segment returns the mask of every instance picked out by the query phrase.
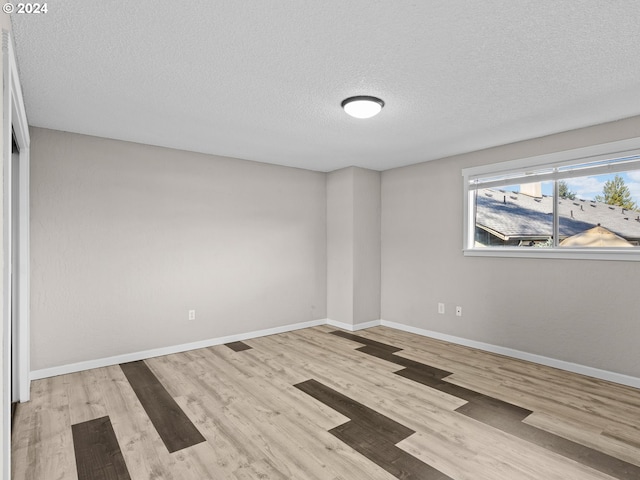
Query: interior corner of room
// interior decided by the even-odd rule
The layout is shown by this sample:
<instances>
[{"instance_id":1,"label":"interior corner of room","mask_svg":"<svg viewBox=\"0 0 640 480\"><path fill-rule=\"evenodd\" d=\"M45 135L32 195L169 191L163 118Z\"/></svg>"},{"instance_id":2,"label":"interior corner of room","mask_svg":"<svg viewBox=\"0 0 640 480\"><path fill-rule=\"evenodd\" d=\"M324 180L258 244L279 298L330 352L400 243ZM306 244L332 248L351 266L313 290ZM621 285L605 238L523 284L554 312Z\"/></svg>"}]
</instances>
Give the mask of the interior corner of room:
<instances>
[{"instance_id":1,"label":"interior corner of room","mask_svg":"<svg viewBox=\"0 0 640 480\"><path fill-rule=\"evenodd\" d=\"M462 256L459 176L460 168L503 156L513 145L381 172L351 167L326 174L31 127L31 361L33 378L136 358L253 336L325 320L349 330L381 321L519 354L557 360L557 365L577 365L629 379L640 376L635 356L637 299L633 282L601 283L604 278L633 278L634 262L569 261L469 258ZM639 127L638 117L562 134L548 140L568 148L596 141L607 142ZM437 314L434 307L438 301L465 306L463 318ZM522 142L516 147L525 154L539 153L542 141ZM189 309L197 310L196 320L188 320Z\"/></svg>"}]
</instances>

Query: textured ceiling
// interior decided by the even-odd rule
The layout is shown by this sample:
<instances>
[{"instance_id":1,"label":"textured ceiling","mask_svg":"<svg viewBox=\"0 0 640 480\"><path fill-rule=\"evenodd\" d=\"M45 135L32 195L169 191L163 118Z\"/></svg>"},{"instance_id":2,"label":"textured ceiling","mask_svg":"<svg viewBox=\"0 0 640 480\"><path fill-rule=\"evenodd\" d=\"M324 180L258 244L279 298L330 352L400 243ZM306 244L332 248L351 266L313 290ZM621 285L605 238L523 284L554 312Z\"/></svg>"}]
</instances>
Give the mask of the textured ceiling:
<instances>
[{"instance_id":1,"label":"textured ceiling","mask_svg":"<svg viewBox=\"0 0 640 480\"><path fill-rule=\"evenodd\" d=\"M49 2L47 15L12 15L17 55L30 125L323 171L352 165L381 170L619 119L640 114L640 0L395 0L383 1L361 0L216 0L180 2L161 0L111 1L66 0ZM368 120L352 119L341 110L340 103L346 97L365 94L379 96L387 103L380 115Z\"/></svg>"}]
</instances>

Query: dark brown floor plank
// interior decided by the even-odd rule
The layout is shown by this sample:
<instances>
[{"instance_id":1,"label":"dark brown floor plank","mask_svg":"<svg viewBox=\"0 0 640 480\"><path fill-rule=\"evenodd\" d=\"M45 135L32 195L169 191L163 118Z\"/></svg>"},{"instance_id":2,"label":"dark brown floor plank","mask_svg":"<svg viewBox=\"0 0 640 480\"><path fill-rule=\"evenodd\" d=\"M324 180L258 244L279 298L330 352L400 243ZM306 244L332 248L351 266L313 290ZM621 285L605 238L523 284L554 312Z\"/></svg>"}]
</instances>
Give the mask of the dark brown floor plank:
<instances>
[{"instance_id":1,"label":"dark brown floor plank","mask_svg":"<svg viewBox=\"0 0 640 480\"><path fill-rule=\"evenodd\" d=\"M374 432L370 429L357 422L350 421L329 431L339 439L397 478L405 480L451 480L451 478L403 450L393 444L380 442L376 437Z\"/></svg>"},{"instance_id":2,"label":"dark brown floor plank","mask_svg":"<svg viewBox=\"0 0 640 480\"><path fill-rule=\"evenodd\" d=\"M415 432L407 427L344 395L313 379L295 385L295 387L351 419L350 421L330 430L330 433L397 478L409 480L451 480L451 478L396 446L400 442Z\"/></svg>"},{"instance_id":3,"label":"dark brown floor plank","mask_svg":"<svg viewBox=\"0 0 640 480\"><path fill-rule=\"evenodd\" d=\"M108 416L72 425L72 432L78 477L78 480L130 480L130 476L112 426Z\"/></svg>"},{"instance_id":4,"label":"dark brown floor plank","mask_svg":"<svg viewBox=\"0 0 640 480\"><path fill-rule=\"evenodd\" d=\"M170 453L192 446L205 441L205 439L153 373L143 361L137 361L119 365L121 368L158 433Z\"/></svg>"},{"instance_id":5,"label":"dark brown floor plank","mask_svg":"<svg viewBox=\"0 0 640 480\"><path fill-rule=\"evenodd\" d=\"M623 480L640 480L640 467L629 463L591 448L519 421L485 417L483 423L493 426L524 440L537 445L614 477Z\"/></svg>"},{"instance_id":6,"label":"dark brown floor plank","mask_svg":"<svg viewBox=\"0 0 640 480\"><path fill-rule=\"evenodd\" d=\"M234 342L227 343L224 345L237 352L239 352L247 350L252 348L252 347L240 341L238 341Z\"/></svg>"},{"instance_id":7,"label":"dark brown floor plank","mask_svg":"<svg viewBox=\"0 0 640 480\"><path fill-rule=\"evenodd\" d=\"M453 373L395 355L403 349L343 331L335 331L329 333L363 344L357 351L380 358L404 367L395 374L465 400L469 402L454 411L549 450L619 479L624 480L640 480L640 467L616 458L591 448L522 422L532 411L460 386L450 383L444 379Z\"/></svg>"}]
</instances>

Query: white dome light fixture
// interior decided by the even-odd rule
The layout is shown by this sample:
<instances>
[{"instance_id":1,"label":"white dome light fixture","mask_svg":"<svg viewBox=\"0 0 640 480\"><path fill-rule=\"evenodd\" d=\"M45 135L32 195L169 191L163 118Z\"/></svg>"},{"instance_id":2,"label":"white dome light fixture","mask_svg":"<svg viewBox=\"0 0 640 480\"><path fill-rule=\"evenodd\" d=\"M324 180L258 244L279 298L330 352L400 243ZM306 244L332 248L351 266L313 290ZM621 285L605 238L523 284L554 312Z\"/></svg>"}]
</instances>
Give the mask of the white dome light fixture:
<instances>
[{"instance_id":1,"label":"white dome light fixture","mask_svg":"<svg viewBox=\"0 0 640 480\"><path fill-rule=\"evenodd\" d=\"M363 119L370 118L378 114L384 106L383 100L372 96L353 96L342 101L341 105L347 114L353 117Z\"/></svg>"}]
</instances>

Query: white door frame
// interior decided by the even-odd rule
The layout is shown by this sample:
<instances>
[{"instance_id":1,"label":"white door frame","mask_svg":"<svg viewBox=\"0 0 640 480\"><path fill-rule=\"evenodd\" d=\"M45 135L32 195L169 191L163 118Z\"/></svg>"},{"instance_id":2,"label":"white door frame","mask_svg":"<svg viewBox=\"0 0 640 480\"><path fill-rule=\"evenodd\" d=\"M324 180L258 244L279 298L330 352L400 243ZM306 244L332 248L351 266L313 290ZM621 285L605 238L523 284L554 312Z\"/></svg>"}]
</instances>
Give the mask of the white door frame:
<instances>
[{"instance_id":1,"label":"white door frame","mask_svg":"<svg viewBox=\"0 0 640 480\"><path fill-rule=\"evenodd\" d=\"M10 33L2 29L3 76L3 149L2 153L3 167L3 237L4 241L3 256L3 307L2 311L3 331L2 359L3 377L2 393L3 419L3 467L2 478L10 478L10 467L11 395L12 376L18 375L17 390L13 397L21 402L29 401L30 395L29 310L30 269L29 264L29 162L30 138L13 46ZM19 149L19 211L18 227L19 249L18 265L12 265L12 237L11 233L12 219L12 137L13 133ZM17 345L12 345L17 351L18 366L13 365L11 351L12 333L12 275L17 276L16 283L18 287L17 324Z\"/></svg>"}]
</instances>

